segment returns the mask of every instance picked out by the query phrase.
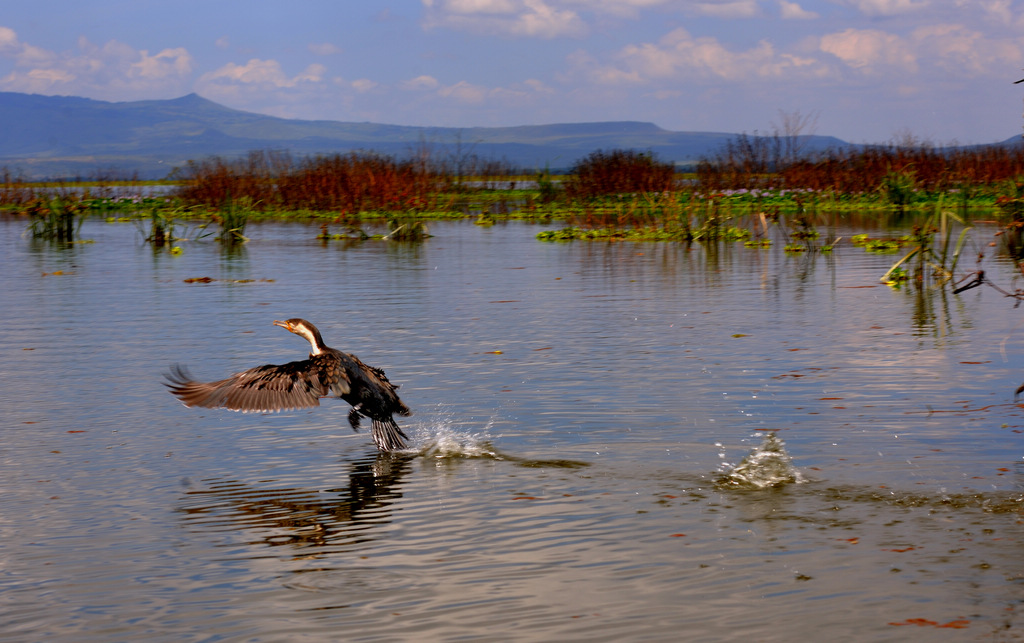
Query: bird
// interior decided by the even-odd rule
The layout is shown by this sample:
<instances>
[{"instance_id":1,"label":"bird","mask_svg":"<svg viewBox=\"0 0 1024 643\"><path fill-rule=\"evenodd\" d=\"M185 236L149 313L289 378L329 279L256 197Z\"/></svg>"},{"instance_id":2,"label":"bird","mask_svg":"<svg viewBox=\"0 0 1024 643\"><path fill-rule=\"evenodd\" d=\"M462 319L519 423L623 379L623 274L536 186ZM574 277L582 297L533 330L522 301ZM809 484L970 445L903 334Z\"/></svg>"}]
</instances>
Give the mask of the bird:
<instances>
[{"instance_id":1,"label":"bird","mask_svg":"<svg viewBox=\"0 0 1024 643\"><path fill-rule=\"evenodd\" d=\"M410 416L412 412L396 393L398 386L391 383L383 370L365 364L355 356L327 346L316 326L300 317L283 321L274 320L273 324L308 340L311 346L308 359L277 365L270 364L254 367L214 382L200 382L193 380L187 369L177 364L172 366L164 384L187 407L220 408L244 412L268 412L316 407L320 405L319 399L333 394L352 405L348 419L353 430L358 432L362 416L371 419L371 437L381 452L404 449L408 437L393 419L393 415Z\"/></svg>"}]
</instances>

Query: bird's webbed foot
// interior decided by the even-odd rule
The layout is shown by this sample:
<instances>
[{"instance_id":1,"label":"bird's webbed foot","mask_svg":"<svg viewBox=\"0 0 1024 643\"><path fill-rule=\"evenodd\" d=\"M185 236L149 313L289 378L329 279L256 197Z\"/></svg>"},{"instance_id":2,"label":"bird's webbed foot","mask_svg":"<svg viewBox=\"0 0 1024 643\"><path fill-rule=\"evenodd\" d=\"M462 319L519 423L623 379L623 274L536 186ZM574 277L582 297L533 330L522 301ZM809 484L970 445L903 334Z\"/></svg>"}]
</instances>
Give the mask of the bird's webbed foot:
<instances>
[{"instance_id":1,"label":"bird's webbed foot","mask_svg":"<svg viewBox=\"0 0 1024 643\"><path fill-rule=\"evenodd\" d=\"M359 431L361 415L357 409L353 407L350 411L348 415L348 420L353 430L357 432Z\"/></svg>"}]
</instances>

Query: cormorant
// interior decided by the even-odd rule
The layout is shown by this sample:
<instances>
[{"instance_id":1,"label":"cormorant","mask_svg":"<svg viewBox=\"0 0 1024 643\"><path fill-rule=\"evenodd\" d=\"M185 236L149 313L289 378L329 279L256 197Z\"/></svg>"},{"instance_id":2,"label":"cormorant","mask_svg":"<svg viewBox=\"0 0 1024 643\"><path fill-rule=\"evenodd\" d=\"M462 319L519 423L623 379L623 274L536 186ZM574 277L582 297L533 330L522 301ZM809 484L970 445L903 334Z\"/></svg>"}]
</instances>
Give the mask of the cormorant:
<instances>
[{"instance_id":1,"label":"cormorant","mask_svg":"<svg viewBox=\"0 0 1024 643\"><path fill-rule=\"evenodd\" d=\"M382 452L404 448L407 437L392 417L393 413L407 417L412 413L396 394L397 385L391 384L382 370L365 364L355 356L326 346L317 328L305 319L293 318L283 322L275 320L274 324L307 339L311 345L310 358L281 365L263 365L237 373L223 380L206 383L194 381L185 368L173 365L165 385L188 407L221 408L245 412L281 411L319 406L319 398L328 396L332 392L353 406L347 418L353 429L358 431L361 416L371 418L373 440Z\"/></svg>"}]
</instances>

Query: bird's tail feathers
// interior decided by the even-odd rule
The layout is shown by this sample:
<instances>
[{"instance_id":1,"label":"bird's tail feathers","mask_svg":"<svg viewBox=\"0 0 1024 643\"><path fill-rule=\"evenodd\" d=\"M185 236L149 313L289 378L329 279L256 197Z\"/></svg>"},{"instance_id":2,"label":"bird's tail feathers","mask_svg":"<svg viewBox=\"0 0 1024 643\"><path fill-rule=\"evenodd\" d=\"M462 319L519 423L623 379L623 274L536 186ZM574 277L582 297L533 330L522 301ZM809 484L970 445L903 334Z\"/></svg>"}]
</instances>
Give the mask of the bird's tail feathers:
<instances>
[{"instance_id":1,"label":"bird's tail feathers","mask_svg":"<svg viewBox=\"0 0 1024 643\"><path fill-rule=\"evenodd\" d=\"M390 451L402 449L406 446L406 441L408 437L391 417L386 419L372 419L372 437L379 450L384 451Z\"/></svg>"}]
</instances>

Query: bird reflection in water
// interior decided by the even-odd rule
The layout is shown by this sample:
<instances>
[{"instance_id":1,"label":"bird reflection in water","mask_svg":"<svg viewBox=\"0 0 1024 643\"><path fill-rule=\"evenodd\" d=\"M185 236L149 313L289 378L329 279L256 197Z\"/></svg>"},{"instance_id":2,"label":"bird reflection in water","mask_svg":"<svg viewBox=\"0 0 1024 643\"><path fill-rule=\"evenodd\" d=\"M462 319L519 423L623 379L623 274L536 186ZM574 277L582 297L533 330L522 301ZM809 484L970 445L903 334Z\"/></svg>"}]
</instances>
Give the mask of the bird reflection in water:
<instances>
[{"instance_id":1,"label":"bird reflection in water","mask_svg":"<svg viewBox=\"0 0 1024 643\"><path fill-rule=\"evenodd\" d=\"M289 487L266 488L235 480L223 479L206 479L201 482L209 487L202 490L188 491L180 511L184 513L190 526L207 530L228 527L260 535L255 540L247 540L247 544L276 546L289 545L300 550L299 557L310 558L347 550L359 543L374 539L372 526L388 524L391 519L391 505L403 495L398 489L402 478L409 472L412 455L392 452L378 452L374 456L351 463L346 487L321 490Z\"/></svg>"}]
</instances>

